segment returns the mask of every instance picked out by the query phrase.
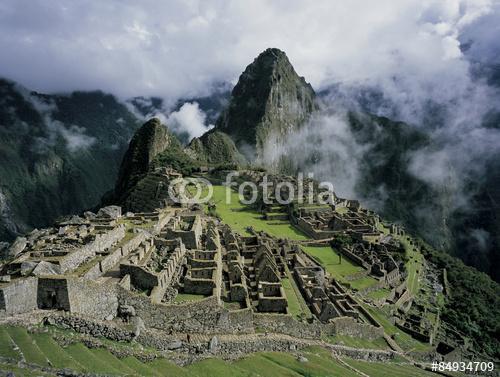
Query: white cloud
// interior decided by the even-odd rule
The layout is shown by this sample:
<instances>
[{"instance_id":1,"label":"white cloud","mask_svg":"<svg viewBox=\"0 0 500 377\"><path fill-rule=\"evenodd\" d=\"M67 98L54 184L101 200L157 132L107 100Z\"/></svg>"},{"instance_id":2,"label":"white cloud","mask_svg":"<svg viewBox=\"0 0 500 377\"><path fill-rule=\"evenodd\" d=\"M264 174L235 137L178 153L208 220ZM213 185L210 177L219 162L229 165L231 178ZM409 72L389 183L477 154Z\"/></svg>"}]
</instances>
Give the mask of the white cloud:
<instances>
[{"instance_id":1,"label":"white cloud","mask_svg":"<svg viewBox=\"0 0 500 377\"><path fill-rule=\"evenodd\" d=\"M206 125L206 115L199 107L198 103L193 102L191 103L184 103L179 110L171 113L165 120L167 126L177 133L181 133L186 132L191 138L200 136L214 125Z\"/></svg>"},{"instance_id":2,"label":"white cloud","mask_svg":"<svg viewBox=\"0 0 500 377\"><path fill-rule=\"evenodd\" d=\"M493 9L491 0L392 0L314 1L296 0L237 2L225 0L201 1L138 1L128 0L108 2L4 0L0 9L0 74L19 81L28 87L42 91L65 91L75 89L102 89L124 97L147 95L175 98L208 91L213 81L233 81L256 55L267 47L277 47L286 51L297 70L318 88L336 81L376 83L390 87L394 77L407 77L399 91L411 91L413 95L424 96L418 90L430 85L437 87L447 86L452 80L460 80L468 71L458 47L459 34Z\"/></svg>"},{"instance_id":3,"label":"white cloud","mask_svg":"<svg viewBox=\"0 0 500 377\"><path fill-rule=\"evenodd\" d=\"M55 146L59 137L63 140L65 145L69 152L76 152L86 150L96 143L97 139L92 136L86 135L86 128L75 125L66 125L57 120L53 119L53 113L58 110L56 103L33 95L21 86L17 86L16 89L18 93L22 95L25 100L30 103L40 116L45 127L45 135L36 138L37 142L31 146L36 152L44 153Z\"/></svg>"},{"instance_id":4,"label":"white cloud","mask_svg":"<svg viewBox=\"0 0 500 377\"><path fill-rule=\"evenodd\" d=\"M84 127L79 127L75 125L72 125L68 127L64 126L61 122L56 121L52 121L51 126L54 131L59 133L65 141L67 149L71 152L77 152L75 151L85 150L92 146L96 142L96 138L85 134L86 130Z\"/></svg>"}]
</instances>

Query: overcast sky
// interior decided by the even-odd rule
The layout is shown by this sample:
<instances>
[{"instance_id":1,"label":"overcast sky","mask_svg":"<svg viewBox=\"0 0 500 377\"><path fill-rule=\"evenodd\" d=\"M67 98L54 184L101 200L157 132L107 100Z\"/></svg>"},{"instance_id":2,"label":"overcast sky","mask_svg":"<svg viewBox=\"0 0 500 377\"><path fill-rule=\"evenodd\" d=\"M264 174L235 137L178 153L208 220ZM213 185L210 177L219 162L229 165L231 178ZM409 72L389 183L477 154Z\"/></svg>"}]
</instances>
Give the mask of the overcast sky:
<instances>
[{"instance_id":1,"label":"overcast sky","mask_svg":"<svg viewBox=\"0 0 500 377\"><path fill-rule=\"evenodd\" d=\"M254 0L250 1L224 0L141 0L0 0L0 75L17 81L31 89L44 92L102 89L124 98L139 95L155 95L170 98L209 92L213 82L228 81L233 82L258 53L268 47L278 47L286 52L299 74L304 76L317 89L334 82L383 84L398 94L424 96L456 91L457 82L467 75L469 63L459 49L459 40L473 40L472 53L482 59L498 59L500 17L493 0L323 0L308 1L286 0L280 1ZM403 76L406 83L396 89L389 83Z\"/></svg>"}]
</instances>

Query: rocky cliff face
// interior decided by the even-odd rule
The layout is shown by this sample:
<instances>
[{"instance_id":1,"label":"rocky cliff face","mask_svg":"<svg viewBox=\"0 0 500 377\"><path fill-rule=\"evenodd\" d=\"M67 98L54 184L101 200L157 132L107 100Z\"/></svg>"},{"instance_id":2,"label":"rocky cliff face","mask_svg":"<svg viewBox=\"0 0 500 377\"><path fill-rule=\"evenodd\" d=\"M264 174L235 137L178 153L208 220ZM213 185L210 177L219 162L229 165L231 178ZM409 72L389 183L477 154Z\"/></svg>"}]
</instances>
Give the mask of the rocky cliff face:
<instances>
[{"instance_id":1,"label":"rocky cliff face","mask_svg":"<svg viewBox=\"0 0 500 377\"><path fill-rule=\"evenodd\" d=\"M245 157L239 152L233 140L226 133L215 130L213 130L206 133L199 138L194 138L189 145L186 151L193 158L204 164L214 165L229 164L243 165L246 161Z\"/></svg>"},{"instance_id":2,"label":"rocky cliff face","mask_svg":"<svg viewBox=\"0 0 500 377\"><path fill-rule=\"evenodd\" d=\"M271 136L277 140L299 128L309 117L312 112L317 108L314 91L304 78L298 76L284 52L274 48L270 48L261 53L243 72L232 92L228 108L223 112L216 125L217 130L228 134L235 141L236 145L246 156L251 161L259 157L266 139Z\"/></svg>"},{"instance_id":3,"label":"rocky cliff face","mask_svg":"<svg viewBox=\"0 0 500 377\"><path fill-rule=\"evenodd\" d=\"M200 162L189 156L176 136L168 130L167 126L161 123L159 119L153 118L139 128L130 141L129 147L123 158L117 182L114 191L104 195L101 205L118 204L126 211L141 212L148 212L162 207L170 200L168 189L170 181L177 176L171 174L171 169L184 175L190 175L194 172L199 170Z\"/></svg>"},{"instance_id":4,"label":"rocky cliff face","mask_svg":"<svg viewBox=\"0 0 500 377\"><path fill-rule=\"evenodd\" d=\"M153 118L140 127L131 139L129 146L124 156L121 164L115 189L115 199L119 202L124 195L148 172L150 165L156 156L163 152L174 143L175 137L168 131L166 126L161 124L159 119Z\"/></svg>"},{"instance_id":5,"label":"rocky cliff face","mask_svg":"<svg viewBox=\"0 0 500 377\"><path fill-rule=\"evenodd\" d=\"M11 240L18 234L36 227L49 226L58 216L76 213L98 204L102 194L113 187L122 156L133 133L139 125L135 116L113 96L100 92L76 92L64 95L45 95L29 91L12 82L0 79L0 240Z\"/></svg>"}]
</instances>

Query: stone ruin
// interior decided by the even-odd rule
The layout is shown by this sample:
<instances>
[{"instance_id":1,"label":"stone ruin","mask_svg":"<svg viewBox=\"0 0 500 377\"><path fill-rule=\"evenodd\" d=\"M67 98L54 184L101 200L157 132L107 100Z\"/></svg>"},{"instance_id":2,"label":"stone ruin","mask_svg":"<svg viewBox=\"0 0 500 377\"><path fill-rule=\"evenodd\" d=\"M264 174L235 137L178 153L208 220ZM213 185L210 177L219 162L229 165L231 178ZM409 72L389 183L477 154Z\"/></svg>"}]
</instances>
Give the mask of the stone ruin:
<instances>
[{"instance_id":1,"label":"stone ruin","mask_svg":"<svg viewBox=\"0 0 500 377\"><path fill-rule=\"evenodd\" d=\"M120 316L127 321L131 315L140 317L147 328L157 328L163 331L230 332L253 332L258 325L266 328L276 321L286 326L279 330L291 334L305 334L315 337L320 333L331 334L337 328L379 337L382 331L351 295L337 281L326 274L323 268L301 250L300 245L291 241L278 239L262 232L254 232L249 236L242 236L217 219L206 214L202 206L165 203L165 206L146 212L122 212L120 207L112 206L103 208L96 214L88 212L82 217L74 217L60 223L54 228L36 230L12 245L14 257L0 268L0 316L10 316L39 309L63 311L102 320L118 320ZM291 298L302 300L309 308L312 316L299 321L291 316L288 303ZM390 278L392 264L383 258L379 269L372 267L372 274L382 273L386 280ZM286 278L288 289L283 286ZM298 297L287 297L287 293Z\"/></svg>"},{"instance_id":2,"label":"stone ruin","mask_svg":"<svg viewBox=\"0 0 500 377\"><path fill-rule=\"evenodd\" d=\"M379 218L367 216L365 212L351 210L350 207L337 207L334 205L330 207L320 207L316 208L312 207L300 208L298 214L295 218L297 226L305 233L315 239L329 239L340 234L348 234L356 239L363 240L381 237L381 233L375 229ZM338 212L335 208L347 208L346 212Z\"/></svg>"}]
</instances>

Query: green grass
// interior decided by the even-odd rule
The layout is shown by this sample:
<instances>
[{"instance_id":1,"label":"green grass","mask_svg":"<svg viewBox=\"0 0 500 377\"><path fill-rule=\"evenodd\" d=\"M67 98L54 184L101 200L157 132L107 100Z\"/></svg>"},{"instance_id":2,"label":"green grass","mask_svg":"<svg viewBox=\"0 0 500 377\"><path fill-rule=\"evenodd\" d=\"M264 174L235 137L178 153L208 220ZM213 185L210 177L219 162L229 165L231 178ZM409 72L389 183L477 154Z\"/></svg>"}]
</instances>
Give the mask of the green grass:
<instances>
[{"instance_id":1,"label":"green grass","mask_svg":"<svg viewBox=\"0 0 500 377\"><path fill-rule=\"evenodd\" d=\"M110 365L92 352L81 343L77 343L69 346L65 349L68 354L88 371L91 371L96 373L100 373L116 375L120 375L121 372Z\"/></svg>"},{"instance_id":2,"label":"green grass","mask_svg":"<svg viewBox=\"0 0 500 377\"><path fill-rule=\"evenodd\" d=\"M302 246L302 249L308 254L316 259L326 270L331 276L339 280L345 280L346 276L363 271L363 268L354 264L345 257L342 258L340 263L339 254L329 246L320 247L310 246Z\"/></svg>"},{"instance_id":3,"label":"green grass","mask_svg":"<svg viewBox=\"0 0 500 377\"><path fill-rule=\"evenodd\" d=\"M24 357L27 362L36 364L42 366L47 366L48 364L47 359L44 354L37 345L24 328L16 327L6 327L7 331L10 336L15 343L20 349Z\"/></svg>"},{"instance_id":4,"label":"green grass","mask_svg":"<svg viewBox=\"0 0 500 377\"><path fill-rule=\"evenodd\" d=\"M62 369L67 368L77 371L83 370L84 368L70 356L66 352L66 351L55 342L50 335L51 334L42 333L40 334L31 334L32 339L34 339L39 348L50 362L53 367Z\"/></svg>"},{"instance_id":5,"label":"green grass","mask_svg":"<svg viewBox=\"0 0 500 377\"><path fill-rule=\"evenodd\" d=\"M374 299L374 300L378 300L386 298L390 293L391 292L389 289L385 288L382 288L371 292L367 294L368 297Z\"/></svg>"},{"instance_id":6,"label":"green grass","mask_svg":"<svg viewBox=\"0 0 500 377\"><path fill-rule=\"evenodd\" d=\"M256 374L262 377L298 377L302 376L302 375L284 366L279 365L272 361L266 358L261 354L253 354L237 361L232 364L237 367Z\"/></svg>"},{"instance_id":7,"label":"green grass","mask_svg":"<svg viewBox=\"0 0 500 377\"><path fill-rule=\"evenodd\" d=\"M153 361L146 364L149 368L157 372L160 376L167 377L172 377L197 376L190 373L184 368L182 368L164 359L157 359Z\"/></svg>"},{"instance_id":8,"label":"green grass","mask_svg":"<svg viewBox=\"0 0 500 377\"><path fill-rule=\"evenodd\" d=\"M5 363L0 363L0 372L9 372L13 373L13 376L28 377L30 377L53 376L46 373L39 371L35 371L28 369L22 368L16 365L9 364Z\"/></svg>"},{"instance_id":9,"label":"green grass","mask_svg":"<svg viewBox=\"0 0 500 377\"><path fill-rule=\"evenodd\" d=\"M346 258L345 257L339 258L339 254L329 246L322 247L308 246L302 246L303 250L319 262L333 278L343 283L347 283L354 289L360 290L371 286L377 283L377 280L369 276L363 277L359 279L347 281L346 277L365 270L360 266L356 265Z\"/></svg>"},{"instance_id":10,"label":"green grass","mask_svg":"<svg viewBox=\"0 0 500 377\"><path fill-rule=\"evenodd\" d=\"M406 253L409 259L406 264L407 272L408 270L407 285L408 289L412 295L417 295L419 288L419 279L420 275L423 270L423 255L415 250L406 240L401 239L404 246L406 250Z\"/></svg>"},{"instance_id":11,"label":"green grass","mask_svg":"<svg viewBox=\"0 0 500 377\"><path fill-rule=\"evenodd\" d=\"M127 367L131 369L137 374L141 376L161 376L161 374L160 373L144 363L143 363L134 357L130 356L129 356L120 360L122 364L126 365Z\"/></svg>"},{"instance_id":12,"label":"green grass","mask_svg":"<svg viewBox=\"0 0 500 377\"><path fill-rule=\"evenodd\" d=\"M130 368L125 364L123 363L115 356L106 349L100 348L90 350L96 358L100 360L119 372L121 375L128 374L133 374L136 372L131 368Z\"/></svg>"},{"instance_id":13,"label":"green grass","mask_svg":"<svg viewBox=\"0 0 500 377\"><path fill-rule=\"evenodd\" d=\"M425 343L419 341L415 339L408 334L403 331L390 322L388 315L381 310L367 305L363 305L368 312L376 319L378 323L384 327L384 332L390 336L394 336L394 339L401 348L406 351L420 351L424 352L429 351L432 347Z\"/></svg>"},{"instance_id":14,"label":"green grass","mask_svg":"<svg viewBox=\"0 0 500 377\"><path fill-rule=\"evenodd\" d=\"M253 372L243 369L242 369L235 365L224 361L220 359L210 358L211 359L206 359L188 366L185 369L190 372L197 376L202 377L228 376L235 377L242 377L259 376Z\"/></svg>"},{"instance_id":15,"label":"green grass","mask_svg":"<svg viewBox=\"0 0 500 377\"><path fill-rule=\"evenodd\" d=\"M349 212L349 209L346 207L337 207L336 206L335 211L340 214L344 214Z\"/></svg>"},{"instance_id":16,"label":"green grass","mask_svg":"<svg viewBox=\"0 0 500 377\"><path fill-rule=\"evenodd\" d=\"M394 377L428 377L437 376L437 374L423 370L417 367L410 365L400 365L393 363L367 362L349 359L344 359L343 361L364 373L374 377L385 377L389 376Z\"/></svg>"},{"instance_id":17,"label":"green grass","mask_svg":"<svg viewBox=\"0 0 500 377\"><path fill-rule=\"evenodd\" d=\"M312 352L305 352L304 355L308 361L306 362L302 362L298 361L295 355L283 353L273 352L264 353L262 356L282 367L287 368L303 376L328 377L332 376L353 377L359 377L358 375L341 365L333 359L323 354L317 354L311 351Z\"/></svg>"},{"instance_id":18,"label":"green grass","mask_svg":"<svg viewBox=\"0 0 500 377\"><path fill-rule=\"evenodd\" d=\"M230 190L230 203L226 204L226 187L214 185L212 190L214 190L212 200L216 205L216 210L217 214L222 220L222 221L230 226L236 231L243 235L248 235L246 228L251 226L258 231L264 231L279 238L288 238L294 240L306 240L309 238L294 227L287 221L269 221L262 219L262 214L252 209L245 205L240 203L238 193Z\"/></svg>"},{"instance_id":19,"label":"green grass","mask_svg":"<svg viewBox=\"0 0 500 377\"><path fill-rule=\"evenodd\" d=\"M0 327L0 356L15 360L20 360L21 356L19 352L18 351L14 349L14 344L11 339L10 336L4 327Z\"/></svg>"},{"instance_id":20,"label":"green grass","mask_svg":"<svg viewBox=\"0 0 500 377\"><path fill-rule=\"evenodd\" d=\"M301 352L308 362L299 362L296 355L291 353L265 352L253 354L232 363L214 358L201 361L182 368L164 359L157 359L151 362L143 363L131 356L120 360L104 348L89 349L81 343L76 343L64 348L58 345L48 333L29 334L23 327L0 327L0 356L15 355L13 348L7 346L11 337L25 356L27 361L42 366L48 366L47 358L53 367L59 369L68 368L76 371L112 375L192 377L232 376L239 377L253 376L257 377L336 376L344 376L348 377L357 375L331 356L328 350L318 347L309 347ZM372 376L426 376L430 374L417 368L408 365L356 362L360 365L360 369ZM325 339L329 341L359 348L386 349L385 341L381 339L370 341L343 336ZM10 364L0 364L0 370L12 371L18 376L39 376L45 374L20 368ZM419 342L411 339L414 345Z\"/></svg>"},{"instance_id":21,"label":"green grass","mask_svg":"<svg viewBox=\"0 0 500 377\"><path fill-rule=\"evenodd\" d=\"M362 290L370 287L379 282L371 276L366 276L359 279L353 280L352 280L348 282L352 288L358 290Z\"/></svg>"},{"instance_id":22,"label":"green grass","mask_svg":"<svg viewBox=\"0 0 500 377\"><path fill-rule=\"evenodd\" d=\"M288 310L290 314L296 317L300 317L302 316L306 317L310 317L311 313L308 307L297 288L292 278L285 278L281 280L283 288L284 288L288 303Z\"/></svg>"}]
</instances>

